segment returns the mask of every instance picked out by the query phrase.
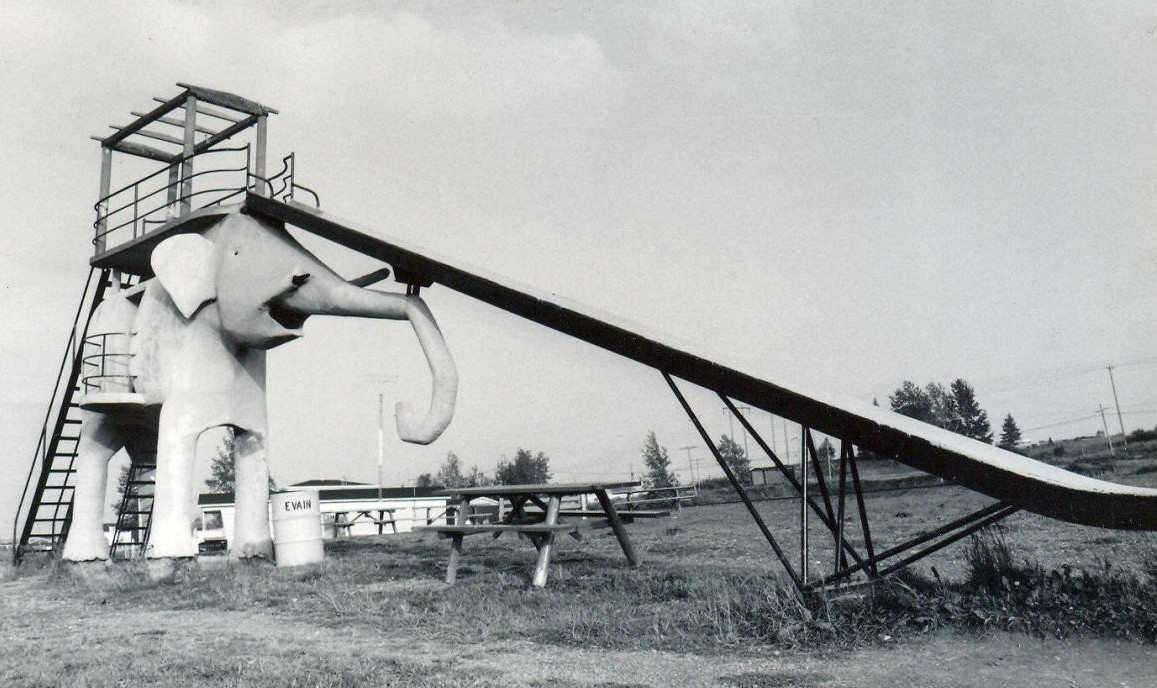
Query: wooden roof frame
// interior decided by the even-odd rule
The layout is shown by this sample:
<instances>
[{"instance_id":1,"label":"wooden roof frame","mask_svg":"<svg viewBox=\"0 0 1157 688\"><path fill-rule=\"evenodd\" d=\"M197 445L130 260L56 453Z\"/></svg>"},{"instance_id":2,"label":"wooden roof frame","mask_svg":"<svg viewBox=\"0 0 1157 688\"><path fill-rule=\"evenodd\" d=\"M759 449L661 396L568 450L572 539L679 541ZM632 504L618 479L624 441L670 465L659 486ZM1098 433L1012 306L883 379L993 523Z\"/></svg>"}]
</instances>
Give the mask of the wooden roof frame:
<instances>
[{"instance_id":1,"label":"wooden roof frame","mask_svg":"<svg viewBox=\"0 0 1157 688\"><path fill-rule=\"evenodd\" d=\"M176 110L187 107L192 96L195 109L193 116L201 114L231 122L226 128L215 132L207 128L194 126L197 132L209 136L192 147L192 154L201 153L257 123L270 114L278 114L278 110L228 92L198 86L182 82L177 82L183 91L144 114L132 113L138 117L125 127L115 127L116 132L106 137L93 136L105 149L170 164L180 160L189 154L185 151L173 153L128 139L135 135L156 139L176 144L184 143L178 139L143 130L149 125L157 122L175 126L184 126L184 121L165 117ZM221 108L224 112L202 107L202 103Z\"/></svg>"}]
</instances>

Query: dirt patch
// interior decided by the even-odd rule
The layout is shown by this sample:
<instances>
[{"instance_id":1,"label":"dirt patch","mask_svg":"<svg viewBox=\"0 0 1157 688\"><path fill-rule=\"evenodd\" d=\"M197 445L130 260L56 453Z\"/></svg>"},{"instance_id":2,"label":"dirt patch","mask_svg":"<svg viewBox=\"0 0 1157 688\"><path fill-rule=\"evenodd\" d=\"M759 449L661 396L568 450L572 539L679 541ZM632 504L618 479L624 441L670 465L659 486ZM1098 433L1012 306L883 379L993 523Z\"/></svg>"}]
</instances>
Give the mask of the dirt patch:
<instances>
[{"instance_id":1,"label":"dirt patch","mask_svg":"<svg viewBox=\"0 0 1157 688\"><path fill-rule=\"evenodd\" d=\"M415 638L415 628L354 629L295 619L293 614L215 610L110 609L108 605L69 597L66 589L49 588L40 576L0 582L0 618L6 643L0 651L0 685L28 685L162 685L213 686L224 685L571 686L635 687L666 686L811 687L870 686L1118 686L1137 687L1157 685L1157 650L1151 646L1104 640L1042 640L1006 634L978 637L944 634L852 652L798 652L737 648L735 653L696 654L647 651L613 651L558 647L525 641L492 642L484 638L466 638L459 642Z\"/></svg>"}]
</instances>

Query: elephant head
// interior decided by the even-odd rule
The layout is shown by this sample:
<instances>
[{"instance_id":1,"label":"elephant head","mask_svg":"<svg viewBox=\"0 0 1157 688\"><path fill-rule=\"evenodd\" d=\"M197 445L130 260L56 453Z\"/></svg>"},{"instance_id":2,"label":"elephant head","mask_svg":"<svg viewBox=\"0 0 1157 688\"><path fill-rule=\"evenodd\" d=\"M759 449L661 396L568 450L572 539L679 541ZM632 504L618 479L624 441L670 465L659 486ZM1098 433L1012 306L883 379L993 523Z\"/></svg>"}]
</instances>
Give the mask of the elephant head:
<instances>
[{"instance_id":1,"label":"elephant head","mask_svg":"<svg viewBox=\"0 0 1157 688\"><path fill-rule=\"evenodd\" d=\"M203 307L215 301L221 332L230 344L240 348L269 349L301 336L303 324L310 315L322 314L410 320L431 371L433 381L429 411L421 418L404 401L397 404L398 435L409 443L430 444L446 429L453 415L457 386L456 368L439 329L426 304L417 296L383 292L356 286L344 280L291 237L283 227L249 215L231 214L202 234L181 234L165 240L153 250L151 265L177 307L186 318L192 318Z\"/></svg>"}]
</instances>

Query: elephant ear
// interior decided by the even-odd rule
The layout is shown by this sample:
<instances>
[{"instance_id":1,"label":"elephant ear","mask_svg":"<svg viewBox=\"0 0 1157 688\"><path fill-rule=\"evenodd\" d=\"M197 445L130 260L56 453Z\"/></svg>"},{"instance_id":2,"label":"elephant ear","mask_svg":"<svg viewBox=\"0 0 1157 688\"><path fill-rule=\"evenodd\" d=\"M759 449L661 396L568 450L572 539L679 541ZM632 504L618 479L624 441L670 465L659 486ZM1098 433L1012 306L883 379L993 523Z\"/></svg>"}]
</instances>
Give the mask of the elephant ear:
<instances>
[{"instance_id":1,"label":"elephant ear","mask_svg":"<svg viewBox=\"0 0 1157 688\"><path fill-rule=\"evenodd\" d=\"M153 249L151 263L154 273L184 317L190 319L202 306L216 299L216 288L215 284L216 264L214 244L198 234L181 234L166 239Z\"/></svg>"}]
</instances>

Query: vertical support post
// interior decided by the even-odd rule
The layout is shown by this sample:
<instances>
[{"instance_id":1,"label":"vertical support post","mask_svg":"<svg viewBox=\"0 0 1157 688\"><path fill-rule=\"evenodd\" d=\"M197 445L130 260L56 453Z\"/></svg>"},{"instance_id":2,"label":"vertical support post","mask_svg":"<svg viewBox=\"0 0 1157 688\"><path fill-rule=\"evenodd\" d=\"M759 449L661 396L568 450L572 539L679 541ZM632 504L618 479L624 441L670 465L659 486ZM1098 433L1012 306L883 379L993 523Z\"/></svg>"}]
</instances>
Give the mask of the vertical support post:
<instances>
[{"instance_id":1,"label":"vertical support post","mask_svg":"<svg viewBox=\"0 0 1157 688\"><path fill-rule=\"evenodd\" d=\"M181 193L180 202L180 216L186 215L191 211L192 179L194 172L193 156L195 144L195 136L196 110L197 100L195 95L189 93L185 100L185 115L184 128Z\"/></svg>"},{"instance_id":2,"label":"vertical support post","mask_svg":"<svg viewBox=\"0 0 1157 688\"><path fill-rule=\"evenodd\" d=\"M451 536L451 547L447 569L446 579L446 583L451 585L455 583L458 565L461 555L463 534L454 532Z\"/></svg>"},{"instance_id":3,"label":"vertical support post","mask_svg":"<svg viewBox=\"0 0 1157 688\"><path fill-rule=\"evenodd\" d=\"M808 528L808 497L809 485L806 440L807 428L803 428L801 435L800 467L801 477L800 534L800 572L801 578L805 583L808 578L808 561L809 555Z\"/></svg>"},{"instance_id":4,"label":"vertical support post","mask_svg":"<svg viewBox=\"0 0 1157 688\"><path fill-rule=\"evenodd\" d=\"M845 502L847 471L847 459L851 444L841 439L839 488L837 511L837 527L835 573L839 573L843 569L847 567L847 559L843 550L844 540Z\"/></svg>"},{"instance_id":5,"label":"vertical support post","mask_svg":"<svg viewBox=\"0 0 1157 688\"><path fill-rule=\"evenodd\" d=\"M178 201L181 182L180 178L181 164L177 161L170 163L166 198L167 206L167 215L169 219L177 217L179 212Z\"/></svg>"},{"instance_id":6,"label":"vertical support post","mask_svg":"<svg viewBox=\"0 0 1157 688\"><path fill-rule=\"evenodd\" d=\"M255 193L265 196L269 195L269 186L266 181L267 131L267 115L262 115L257 119L256 128L255 153L254 157Z\"/></svg>"},{"instance_id":7,"label":"vertical support post","mask_svg":"<svg viewBox=\"0 0 1157 688\"><path fill-rule=\"evenodd\" d=\"M100 191L97 209L97 221L95 241L95 254L102 254L107 249L107 238L105 234L108 225L107 216L109 204L108 197L111 187L112 150L102 145L101 154Z\"/></svg>"}]
</instances>

